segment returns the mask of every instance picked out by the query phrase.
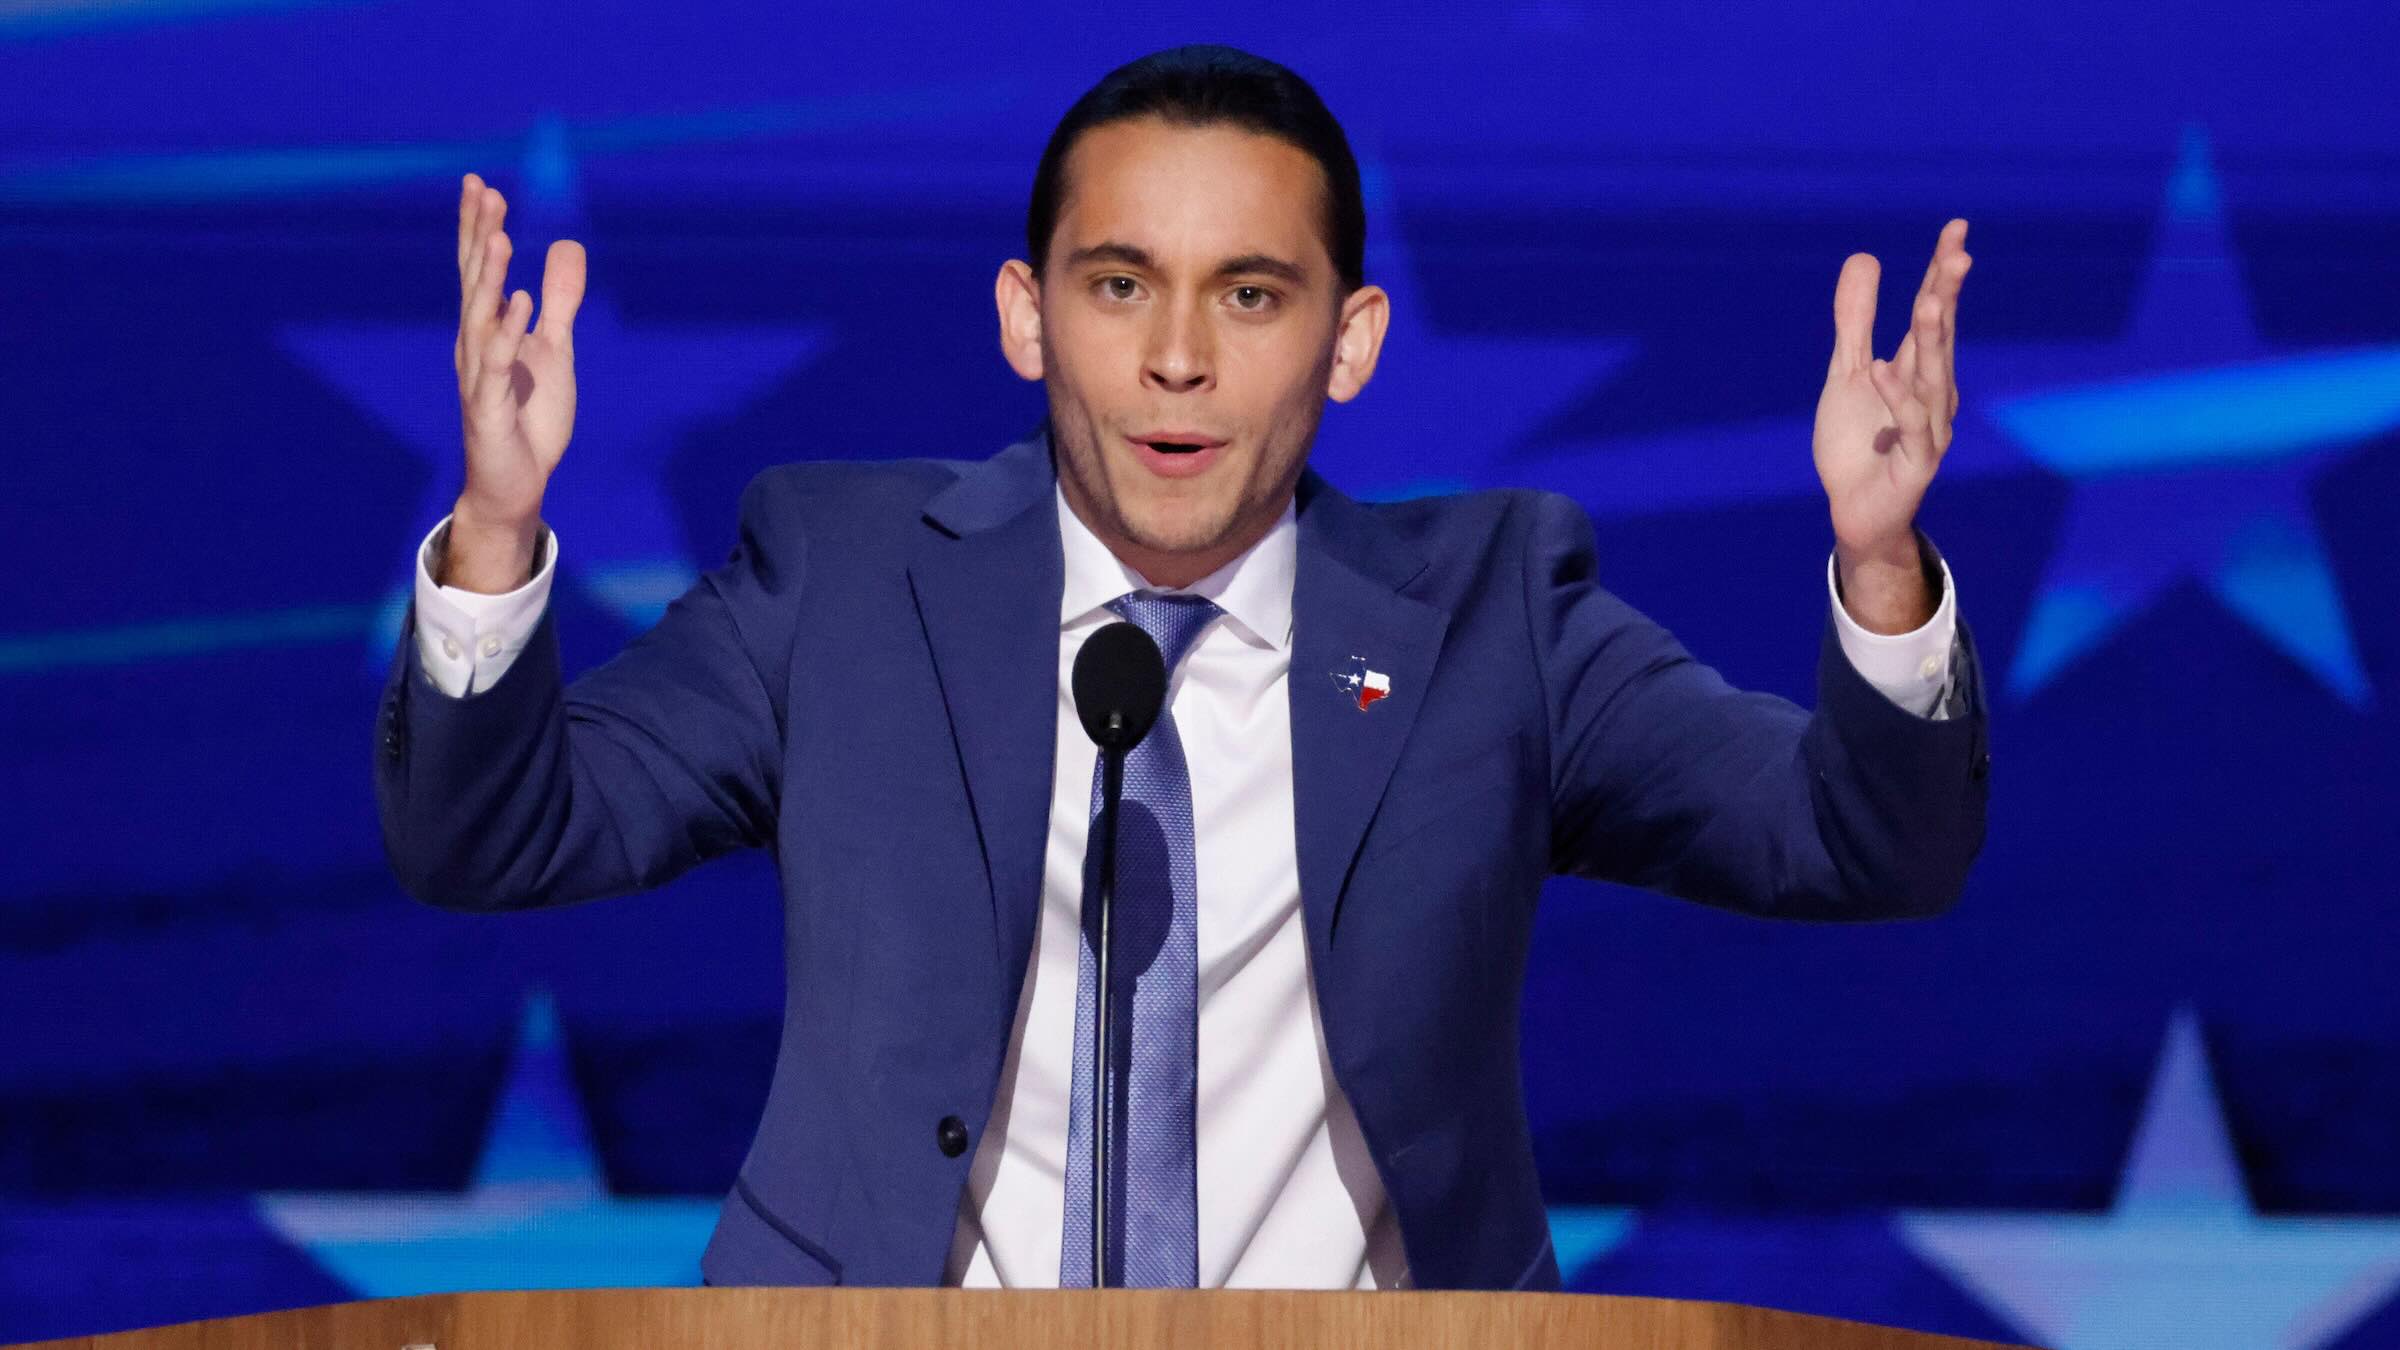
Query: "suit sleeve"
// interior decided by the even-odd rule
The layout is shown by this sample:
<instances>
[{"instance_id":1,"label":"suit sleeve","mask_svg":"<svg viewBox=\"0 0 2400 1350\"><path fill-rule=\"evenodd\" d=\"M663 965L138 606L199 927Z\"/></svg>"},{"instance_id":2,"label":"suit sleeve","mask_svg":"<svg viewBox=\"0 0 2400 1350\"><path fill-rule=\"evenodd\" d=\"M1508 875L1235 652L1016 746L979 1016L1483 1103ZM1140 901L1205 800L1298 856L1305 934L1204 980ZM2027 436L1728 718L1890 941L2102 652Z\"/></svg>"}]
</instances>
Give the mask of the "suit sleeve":
<instances>
[{"instance_id":1,"label":"suit sleeve","mask_svg":"<svg viewBox=\"0 0 2400 1350\"><path fill-rule=\"evenodd\" d=\"M382 698L374 780L387 859L404 889L422 901L447 908L498 910L565 904L656 887L707 858L772 840L778 795L783 712L779 676L802 566L802 544L788 519L776 519L777 480L770 471L753 480L742 496L738 542L730 557L670 604L661 621L609 661L562 688L555 604L546 608L522 651L490 688L458 698L443 692L423 667L413 605Z\"/></svg>"},{"instance_id":2,"label":"suit sleeve","mask_svg":"<svg viewBox=\"0 0 2400 1350\"><path fill-rule=\"evenodd\" d=\"M1945 720L1931 720L1897 706L1863 678L1842 650L1829 612L1819 653L1815 712L1772 695L1735 690L1663 629L1599 586L1591 523L1581 508L1564 497L1540 496L1527 559L1528 605L1550 722L1553 868L1561 872L1629 884L1728 909L1770 917L1834 920L1929 916L1952 906L1983 840L1989 757L1982 680L1967 627L1959 624Z\"/></svg>"}]
</instances>

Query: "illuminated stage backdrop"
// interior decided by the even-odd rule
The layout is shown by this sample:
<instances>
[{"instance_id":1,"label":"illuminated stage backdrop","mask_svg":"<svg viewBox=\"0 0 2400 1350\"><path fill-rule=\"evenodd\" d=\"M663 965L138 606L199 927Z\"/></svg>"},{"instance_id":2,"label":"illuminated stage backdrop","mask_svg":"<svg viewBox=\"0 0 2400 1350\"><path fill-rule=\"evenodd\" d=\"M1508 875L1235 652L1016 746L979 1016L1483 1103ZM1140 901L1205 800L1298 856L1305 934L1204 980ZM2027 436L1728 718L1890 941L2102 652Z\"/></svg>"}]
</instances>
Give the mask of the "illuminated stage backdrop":
<instances>
[{"instance_id":1,"label":"illuminated stage backdrop","mask_svg":"<svg viewBox=\"0 0 2400 1350\"><path fill-rule=\"evenodd\" d=\"M385 873L370 792L371 717L413 545L457 489L452 209L468 168L509 191L521 286L550 237L589 243L579 432L550 500L566 549L556 602L572 666L609 655L730 546L739 486L802 447L855 458L981 456L1030 428L1041 404L998 360L987 297L1050 123L1107 67L1176 41L1229 40L1294 64L1346 120L1368 171L1373 277L1399 300L1385 366L1362 400L1329 413L1318 463L1363 496L1506 484L1566 491L1597 516L1605 579L1741 684L1808 696L1831 536L1807 449L1839 262L1854 248L1885 258L1884 350L1942 219L1974 221L1960 341L1964 417L1924 522L1951 559L1995 692L1990 845L1962 904L1938 922L1849 928L1773 925L1586 883L1548 895L1525 1005L1525 1071L1562 1265L1573 1288L1754 1302L2063 1347L2362 1349L2400 1343L2400 830L2400 116L2400 10L2379 0L2322 6L1864 6L1512 5L1374 17L1235 3L1196 25L1158 5L1105 21L956 5L860 18L786 5L34 0L0 7L0 529L16 559L0 581L0 1340L459 1286L685 1283L758 1113L782 1003L769 861L727 859L650 896L502 921L428 911Z\"/></svg>"}]
</instances>

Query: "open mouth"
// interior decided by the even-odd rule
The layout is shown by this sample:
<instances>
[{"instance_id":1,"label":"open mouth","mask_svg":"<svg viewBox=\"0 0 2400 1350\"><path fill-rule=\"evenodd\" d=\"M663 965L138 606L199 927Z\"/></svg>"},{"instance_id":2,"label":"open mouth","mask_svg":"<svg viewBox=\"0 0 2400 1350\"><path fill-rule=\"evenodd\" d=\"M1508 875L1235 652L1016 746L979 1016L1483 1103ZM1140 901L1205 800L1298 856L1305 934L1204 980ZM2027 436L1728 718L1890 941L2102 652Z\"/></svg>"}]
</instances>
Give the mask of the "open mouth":
<instances>
[{"instance_id":1,"label":"open mouth","mask_svg":"<svg viewBox=\"0 0 2400 1350\"><path fill-rule=\"evenodd\" d=\"M1153 473L1166 478L1193 477L1209 467L1223 448L1224 441L1186 432L1177 432L1127 438L1137 451L1137 458Z\"/></svg>"}]
</instances>

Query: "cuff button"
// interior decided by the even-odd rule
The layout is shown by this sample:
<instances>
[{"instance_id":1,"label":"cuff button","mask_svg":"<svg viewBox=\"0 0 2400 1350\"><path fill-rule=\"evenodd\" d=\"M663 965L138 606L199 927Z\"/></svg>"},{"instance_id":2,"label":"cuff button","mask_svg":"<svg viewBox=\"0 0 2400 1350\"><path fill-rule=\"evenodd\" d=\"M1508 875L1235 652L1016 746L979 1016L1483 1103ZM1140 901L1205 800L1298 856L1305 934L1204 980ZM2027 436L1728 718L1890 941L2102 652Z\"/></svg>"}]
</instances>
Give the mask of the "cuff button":
<instances>
[{"instance_id":1,"label":"cuff button","mask_svg":"<svg viewBox=\"0 0 2400 1350\"><path fill-rule=\"evenodd\" d=\"M964 1123L958 1116L944 1116L937 1126L936 1139L939 1149L946 1157L957 1158L965 1152L969 1141L968 1132Z\"/></svg>"}]
</instances>

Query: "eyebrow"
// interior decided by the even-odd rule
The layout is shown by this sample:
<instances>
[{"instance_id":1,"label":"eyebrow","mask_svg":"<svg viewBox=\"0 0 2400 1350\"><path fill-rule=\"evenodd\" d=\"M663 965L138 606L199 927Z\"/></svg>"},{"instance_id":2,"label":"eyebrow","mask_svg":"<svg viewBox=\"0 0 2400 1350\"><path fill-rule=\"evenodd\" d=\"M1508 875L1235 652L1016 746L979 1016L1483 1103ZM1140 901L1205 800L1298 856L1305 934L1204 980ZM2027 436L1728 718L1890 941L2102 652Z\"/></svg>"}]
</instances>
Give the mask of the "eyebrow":
<instances>
[{"instance_id":1,"label":"eyebrow","mask_svg":"<svg viewBox=\"0 0 2400 1350\"><path fill-rule=\"evenodd\" d=\"M1221 279L1241 275L1263 275L1273 277L1295 286L1307 284L1307 274L1299 264L1261 252L1255 251L1226 259L1215 266L1214 276ZM1094 262L1113 262L1154 272L1162 270L1152 254L1138 246L1117 241L1107 241L1074 250L1066 261L1070 269Z\"/></svg>"},{"instance_id":2,"label":"eyebrow","mask_svg":"<svg viewBox=\"0 0 2400 1350\"><path fill-rule=\"evenodd\" d=\"M1305 285L1307 278L1303 268L1298 264L1263 253L1253 252L1225 260L1215 271L1220 278L1238 275L1264 275L1274 277L1295 286Z\"/></svg>"}]
</instances>

